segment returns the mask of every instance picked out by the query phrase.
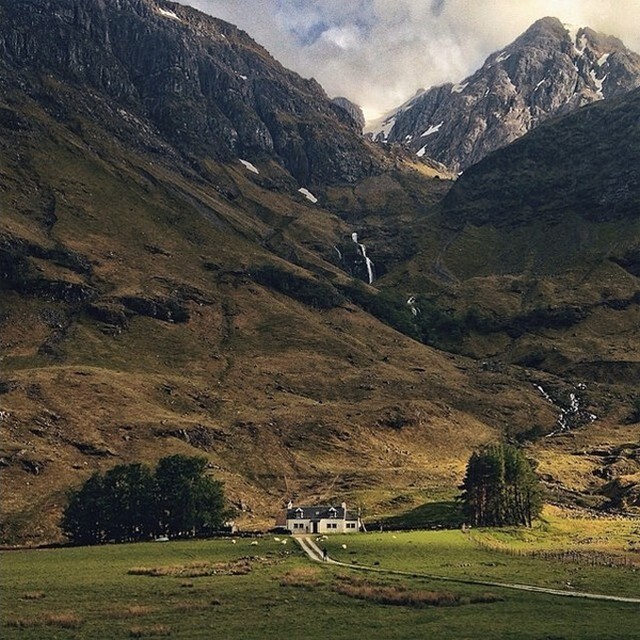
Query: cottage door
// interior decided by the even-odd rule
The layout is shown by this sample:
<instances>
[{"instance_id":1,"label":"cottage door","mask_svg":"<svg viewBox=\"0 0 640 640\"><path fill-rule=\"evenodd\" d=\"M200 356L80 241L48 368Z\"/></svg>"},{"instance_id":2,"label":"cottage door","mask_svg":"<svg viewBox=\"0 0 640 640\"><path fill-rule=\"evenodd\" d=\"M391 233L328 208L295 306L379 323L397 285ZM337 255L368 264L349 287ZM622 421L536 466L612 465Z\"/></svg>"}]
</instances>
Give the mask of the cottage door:
<instances>
[{"instance_id":1,"label":"cottage door","mask_svg":"<svg viewBox=\"0 0 640 640\"><path fill-rule=\"evenodd\" d=\"M312 524L312 533L317 534L318 532L318 521L313 521Z\"/></svg>"}]
</instances>

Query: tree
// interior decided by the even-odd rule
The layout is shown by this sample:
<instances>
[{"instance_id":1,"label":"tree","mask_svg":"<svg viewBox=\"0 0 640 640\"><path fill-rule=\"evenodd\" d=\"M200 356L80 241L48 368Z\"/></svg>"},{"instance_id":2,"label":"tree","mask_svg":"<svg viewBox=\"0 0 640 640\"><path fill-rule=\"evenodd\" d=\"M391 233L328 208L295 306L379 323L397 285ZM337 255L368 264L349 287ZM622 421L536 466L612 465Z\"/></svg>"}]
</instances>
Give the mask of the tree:
<instances>
[{"instance_id":1,"label":"tree","mask_svg":"<svg viewBox=\"0 0 640 640\"><path fill-rule=\"evenodd\" d=\"M157 523L153 475L147 466L139 463L124 465L119 465L108 471L105 475L103 484L104 498L104 526L107 539L119 542L149 539L157 530Z\"/></svg>"},{"instance_id":2,"label":"tree","mask_svg":"<svg viewBox=\"0 0 640 640\"><path fill-rule=\"evenodd\" d=\"M468 463L460 498L463 502L464 512L473 524L482 526L531 525L534 518L540 513L543 504L541 488L533 466L520 449L512 445L494 444L473 453Z\"/></svg>"},{"instance_id":3,"label":"tree","mask_svg":"<svg viewBox=\"0 0 640 640\"><path fill-rule=\"evenodd\" d=\"M163 532L170 536L192 536L221 528L227 515L224 506L224 497L221 483L205 475L207 460L202 457L190 457L182 455L175 455L161 459L155 472L156 500L160 527Z\"/></svg>"},{"instance_id":4,"label":"tree","mask_svg":"<svg viewBox=\"0 0 640 640\"><path fill-rule=\"evenodd\" d=\"M176 536L193 536L219 530L230 513L226 510L222 484L205 475L207 463L206 458L175 455L160 460L154 474L146 465L138 463L116 466L103 475L93 474L81 488L70 492L68 504L64 512L61 524L64 533L74 542L80 544L98 544L109 541L123 542L148 539L160 533Z\"/></svg>"},{"instance_id":5,"label":"tree","mask_svg":"<svg viewBox=\"0 0 640 640\"><path fill-rule=\"evenodd\" d=\"M61 526L63 531L70 539L79 544L99 544L105 540L104 525L104 515L105 507L104 500L103 477L96 473L90 477L80 489L70 492L68 504L63 514Z\"/></svg>"}]
</instances>

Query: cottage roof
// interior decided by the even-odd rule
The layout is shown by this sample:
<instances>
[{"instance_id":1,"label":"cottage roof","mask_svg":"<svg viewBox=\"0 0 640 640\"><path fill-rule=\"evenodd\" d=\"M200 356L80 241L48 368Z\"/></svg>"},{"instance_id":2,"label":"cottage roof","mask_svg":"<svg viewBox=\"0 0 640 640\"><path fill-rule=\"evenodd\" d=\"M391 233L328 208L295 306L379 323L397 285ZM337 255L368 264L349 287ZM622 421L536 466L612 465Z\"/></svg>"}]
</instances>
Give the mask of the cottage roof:
<instances>
[{"instance_id":1,"label":"cottage roof","mask_svg":"<svg viewBox=\"0 0 640 640\"><path fill-rule=\"evenodd\" d=\"M317 506L299 506L287 509L287 519L302 519L307 520L336 519L354 521L358 521L358 516L356 512L348 510L341 506L336 507L329 505L319 505Z\"/></svg>"}]
</instances>

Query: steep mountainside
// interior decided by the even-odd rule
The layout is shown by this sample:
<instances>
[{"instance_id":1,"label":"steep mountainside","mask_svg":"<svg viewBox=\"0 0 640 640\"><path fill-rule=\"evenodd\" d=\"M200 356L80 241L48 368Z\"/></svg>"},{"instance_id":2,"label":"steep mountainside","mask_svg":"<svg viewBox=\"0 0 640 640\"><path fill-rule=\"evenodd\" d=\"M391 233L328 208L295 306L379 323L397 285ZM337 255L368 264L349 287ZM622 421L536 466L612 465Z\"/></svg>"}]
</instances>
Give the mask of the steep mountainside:
<instances>
[{"instance_id":1,"label":"steep mountainside","mask_svg":"<svg viewBox=\"0 0 640 640\"><path fill-rule=\"evenodd\" d=\"M620 98L598 103L571 116L545 123L528 135L469 169L448 194L444 204L447 215L467 224L515 227L541 221L551 224L559 222L569 214L574 213L588 221L603 223L636 219L640 211L640 90L635 90Z\"/></svg>"},{"instance_id":2,"label":"steep mountainside","mask_svg":"<svg viewBox=\"0 0 640 640\"><path fill-rule=\"evenodd\" d=\"M145 0L61 2L0 0L0 211L0 410L2 494L0 536L4 542L53 540L60 536L56 524L67 491L96 471L136 459L152 463L172 451L206 455L240 513L243 526L270 526L284 499L348 499L376 513L388 513L455 490L471 447L484 441L530 429L531 420L550 427L557 418L520 370L498 373L482 370L475 362L425 346L380 322L368 311L386 309L376 289L352 278L369 279L361 230L361 216L376 211L381 221L397 214L410 221L417 205L439 198L447 185L426 167L370 149L315 86L286 71L236 29L179 6ZM304 175L330 183L299 192ZM387 173L367 176L370 167L390 166Z\"/></svg>"},{"instance_id":3,"label":"steep mountainside","mask_svg":"<svg viewBox=\"0 0 640 640\"><path fill-rule=\"evenodd\" d=\"M447 84L421 92L388 118L384 125L387 141L405 143L420 156L429 156L455 170L464 170L491 152L517 139L551 116L565 114L583 105L624 93L640 85L640 56L626 49L621 41L586 28L573 28L554 18L545 18L538 21L510 45L488 57L482 68L458 84Z\"/></svg>"},{"instance_id":4,"label":"steep mountainside","mask_svg":"<svg viewBox=\"0 0 640 640\"><path fill-rule=\"evenodd\" d=\"M439 214L432 218L422 237L420 254L392 273L385 282L401 284L409 291L434 295L442 306L456 311L461 335L460 349L469 355L525 365L583 382L618 384L620 406L609 405L623 422L632 412L640 366L640 345L637 330L640 319L640 267L638 251L640 244L640 89L623 96L588 106L562 118L549 121L511 145L488 156L463 174L445 197Z\"/></svg>"},{"instance_id":5,"label":"steep mountainside","mask_svg":"<svg viewBox=\"0 0 640 640\"><path fill-rule=\"evenodd\" d=\"M378 170L382 158L355 133L356 123L328 99L321 87L313 80L305 80L282 67L261 47L236 27L183 6L162 1L142 0L1 0L0 5L0 55L10 77L29 69L32 73L22 79L35 91L46 90L47 75L97 94L112 107L108 115L112 131L127 129L127 144L132 129L139 129L134 139L144 146L145 132L135 120L144 119L180 150L190 156L218 158L275 156L302 185L316 182L353 181ZM83 100L90 110L95 94Z\"/></svg>"},{"instance_id":6,"label":"steep mountainside","mask_svg":"<svg viewBox=\"0 0 640 640\"><path fill-rule=\"evenodd\" d=\"M357 125L360 132L364 129L366 121L362 108L344 97L336 97L332 99L332 103L345 110Z\"/></svg>"},{"instance_id":7,"label":"steep mountainside","mask_svg":"<svg viewBox=\"0 0 640 640\"><path fill-rule=\"evenodd\" d=\"M510 146L497 151L466 171L445 197L440 212L432 214L416 242L419 254L385 277L379 286L400 287L412 297L418 317L424 316L431 328L426 340L480 360L487 370L502 371L515 365L525 368L533 385L546 401L561 408L555 425L535 447L541 470L559 496L569 486L582 504L598 504L604 495L611 505L639 508L640 474L638 439L640 359L640 178L640 89L619 97L587 106L567 116L546 122ZM564 381L564 390L537 377L544 372Z\"/></svg>"},{"instance_id":8,"label":"steep mountainside","mask_svg":"<svg viewBox=\"0 0 640 640\"><path fill-rule=\"evenodd\" d=\"M573 454L572 444L544 449L547 479L591 492L592 470L598 470L597 490L635 465L624 422L633 394L625 377L636 372L637 282L637 218L620 209L615 220L585 215L583 226L571 216L551 230L527 218L515 233L507 224L491 226L480 211L475 227L463 178L443 209L439 204L453 183L435 167L411 161L395 145L384 152L362 140L347 112L330 102L317 86L283 69L241 31L184 7L154 0L0 0L0 470L2 477L0 540L11 542L59 540L57 521L68 488L123 461L153 461L172 452L205 455L239 512L241 526L268 527L285 499L343 500L361 505L368 515L390 514L454 494L472 447L499 438L524 440L556 430L562 422L588 424L593 411L599 419L578 434L585 447L610 452L605 463L596 453L576 464L552 466ZM475 307L478 314L511 323L462 332L445 312ZM566 266L558 245L569 242L586 249ZM602 122L573 149L582 155L602 133ZM618 487L592 501L624 507ZM418 308L413 293L428 294L440 309ZM622 183L616 183L611 202L627 202ZM443 343L429 337L435 325L447 334ZM584 324L567 327L565 307ZM595 145L592 162L605 166Z\"/></svg>"}]
</instances>

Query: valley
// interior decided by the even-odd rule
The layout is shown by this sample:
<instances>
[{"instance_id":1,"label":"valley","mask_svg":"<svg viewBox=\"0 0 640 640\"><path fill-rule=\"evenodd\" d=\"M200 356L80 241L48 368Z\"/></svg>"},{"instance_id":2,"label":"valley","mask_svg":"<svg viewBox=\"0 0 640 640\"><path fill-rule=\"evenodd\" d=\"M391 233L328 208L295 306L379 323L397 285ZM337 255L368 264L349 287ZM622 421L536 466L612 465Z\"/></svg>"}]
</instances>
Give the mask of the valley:
<instances>
[{"instance_id":1,"label":"valley","mask_svg":"<svg viewBox=\"0 0 640 640\"><path fill-rule=\"evenodd\" d=\"M536 462L552 504L572 512L638 517L640 456L638 437L640 180L636 54L593 32L585 32L584 59L601 58L600 46L611 49L607 64L612 75L617 55L625 74L605 100L568 103L512 144L461 167L394 141L381 144L362 134L358 111L328 98L319 85L284 68L242 30L182 5L152 0L75 1L14 3L0 0L0 404L1 542L8 547L63 542L58 523L70 489L120 463L153 463L171 452L206 456L212 475L221 481L243 531L267 531L288 498L311 503L346 500L361 507L371 522L396 518L419 529L434 524L423 505L454 499L471 452L498 440L519 443ZM550 30L569 48L567 31L546 20L527 35ZM503 73L510 63L490 57Z\"/></svg>"}]
</instances>

